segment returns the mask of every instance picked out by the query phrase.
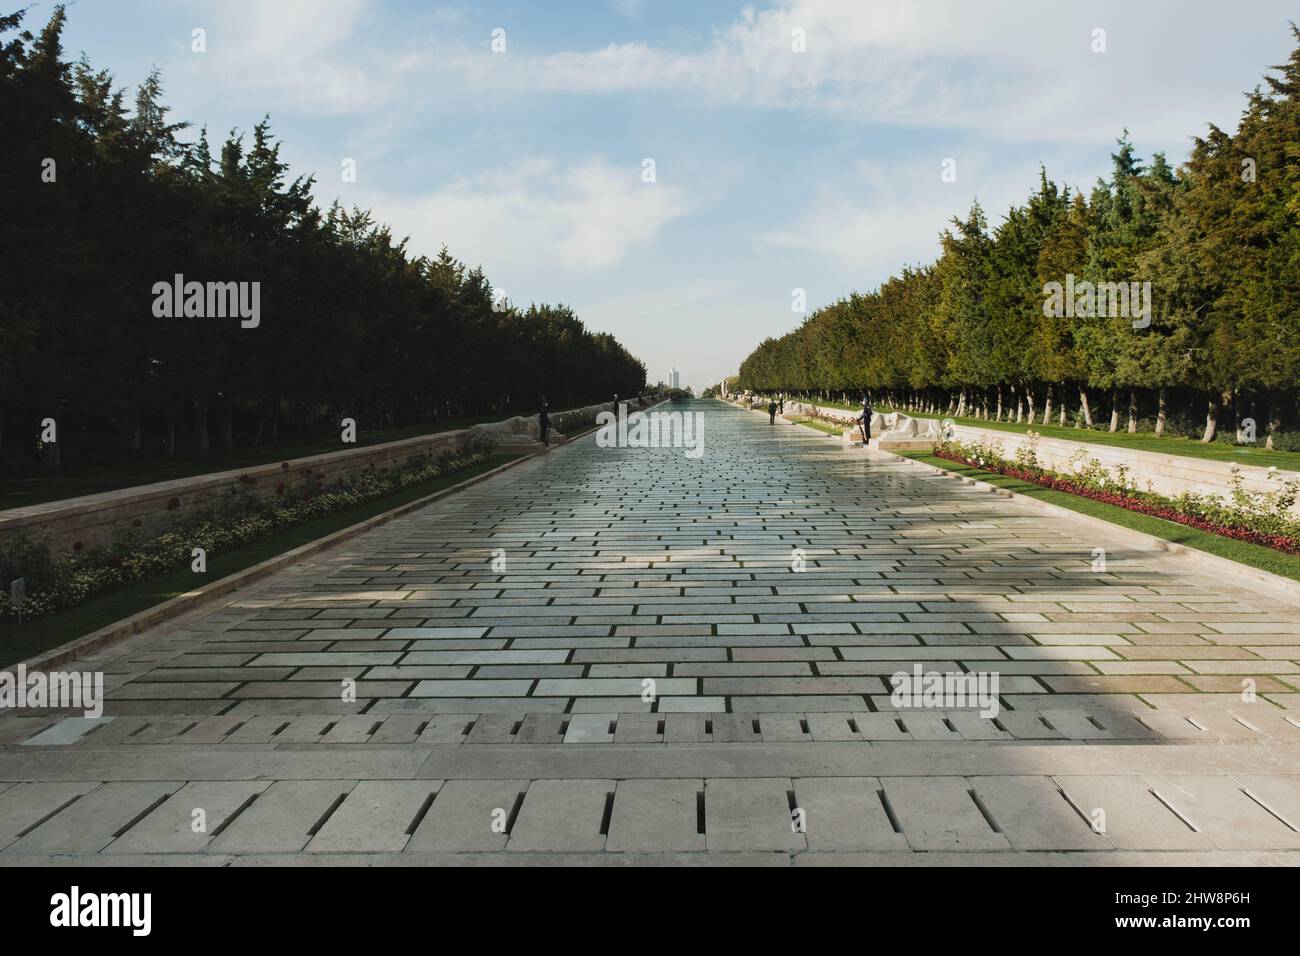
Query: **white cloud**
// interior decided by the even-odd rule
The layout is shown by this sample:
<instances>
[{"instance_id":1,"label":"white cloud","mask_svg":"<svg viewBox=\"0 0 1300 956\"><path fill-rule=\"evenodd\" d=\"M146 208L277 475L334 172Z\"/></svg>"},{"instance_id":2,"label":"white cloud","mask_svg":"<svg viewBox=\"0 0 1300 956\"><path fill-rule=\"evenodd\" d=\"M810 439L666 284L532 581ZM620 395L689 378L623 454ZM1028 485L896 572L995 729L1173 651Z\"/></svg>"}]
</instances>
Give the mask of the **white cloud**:
<instances>
[{"instance_id":1,"label":"white cloud","mask_svg":"<svg viewBox=\"0 0 1300 956\"><path fill-rule=\"evenodd\" d=\"M981 203L992 228L999 223L1007 202L1023 199L1031 182L1021 168L1002 170L973 155L961 159L957 183L943 183L939 160L925 164L899 162L888 164L862 163L834 182L826 182L813 194L799 218L785 227L762 232L754 238L774 248L811 254L831 262L846 275L856 276L860 288L868 288L890 274L897 274L904 265L931 262L939 253L939 236L955 215L963 216L975 197L968 183L982 183Z\"/></svg>"},{"instance_id":2,"label":"white cloud","mask_svg":"<svg viewBox=\"0 0 1300 956\"><path fill-rule=\"evenodd\" d=\"M375 0L227 0L218 6L210 23L202 23L208 33L208 52L183 62L195 80L214 80L223 88L255 91L263 108L288 107L314 113L343 114L367 111L391 100L398 94L402 78L428 63L426 55L412 47L407 50L379 47L358 41L367 26L372 25L379 12Z\"/></svg>"},{"instance_id":3,"label":"white cloud","mask_svg":"<svg viewBox=\"0 0 1300 956\"><path fill-rule=\"evenodd\" d=\"M1257 51L1275 49L1280 60L1289 48L1285 6L1278 0L1241 5L1202 4L1195 11L1169 4L1100 0L1086 8L1008 0L919 0L891 3L856 0L782 0L769 10L746 9L700 50L681 52L640 42L615 43L598 49L492 59L465 53L448 60L476 88L599 94L649 90L690 94L694 101L811 110L849 119L906 125L980 129L1030 139L1089 139L1141 121L1145 135L1185 139L1208 119L1230 125L1241 108L1240 90L1252 86L1270 60ZM1107 29L1107 52L1092 52L1092 30ZM791 49L795 29L806 35L806 53Z\"/></svg>"},{"instance_id":4,"label":"white cloud","mask_svg":"<svg viewBox=\"0 0 1300 956\"><path fill-rule=\"evenodd\" d=\"M470 9L467 5L460 7L438 7L433 10L431 15L434 22L440 24L450 24L460 22L468 16Z\"/></svg>"},{"instance_id":5,"label":"white cloud","mask_svg":"<svg viewBox=\"0 0 1300 956\"><path fill-rule=\"evenodd\" d=\"M660 183L642 183L640 165L619 166L598 158L563 168L536 158L508 169L492 170L457 181L425 196L402 197L373 194L363 198L381 221L391 222L397 235L411 235L413 252L433 255L445 242L457 257L471 263L484 265L490 276L508 287L511 275L534 274L558 267L579 273L605 269L619 264L635 247L651 242L666 224L686 214L689 207L682 188Z\"/></svg>"}]
</instances>

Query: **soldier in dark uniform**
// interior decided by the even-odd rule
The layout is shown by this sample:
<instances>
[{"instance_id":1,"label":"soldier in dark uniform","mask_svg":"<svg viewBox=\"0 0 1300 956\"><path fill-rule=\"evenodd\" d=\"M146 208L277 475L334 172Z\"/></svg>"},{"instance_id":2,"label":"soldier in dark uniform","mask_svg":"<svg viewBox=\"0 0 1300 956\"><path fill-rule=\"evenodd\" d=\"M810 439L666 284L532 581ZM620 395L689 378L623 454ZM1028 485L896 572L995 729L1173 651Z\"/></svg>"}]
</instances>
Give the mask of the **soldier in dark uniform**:
<instances>
[{"instance_id":1,"label":"soldier in dark uniform","mask_svg":"<svg viewBox=\"0 0 1300 956\"><path fill-rule=\"evenodd\" d=\"M871 437L870 432L873 410L870 405L868 398L864 395L863 402L863 407L859 419L863 436L864 445L868 443Z\"/></svg>"},{"instance_id":2,"label":"soldier in dark uniform","mask_svg":"<svg viewBox=\"0 0 1300 956\"><path fill-rule=\"evenodd\" d=\"M768 411L769 409L770 424L774 424L777 411L777 404L774 399L769 401Z\"/></svg>"},{"instance_id":3,"label":"soldier in dark uniform","mask_svg":"<svg viewBox=\"0 0 1300 956\"><path fill-rule=\"evenodd\" d=\"M539 420L540 436L544 445L549 445L548 437L550 428L550 422L548 410L548 404L544 397L541 399L541 405L539 413Z\"/></svg>"}]
</instances>

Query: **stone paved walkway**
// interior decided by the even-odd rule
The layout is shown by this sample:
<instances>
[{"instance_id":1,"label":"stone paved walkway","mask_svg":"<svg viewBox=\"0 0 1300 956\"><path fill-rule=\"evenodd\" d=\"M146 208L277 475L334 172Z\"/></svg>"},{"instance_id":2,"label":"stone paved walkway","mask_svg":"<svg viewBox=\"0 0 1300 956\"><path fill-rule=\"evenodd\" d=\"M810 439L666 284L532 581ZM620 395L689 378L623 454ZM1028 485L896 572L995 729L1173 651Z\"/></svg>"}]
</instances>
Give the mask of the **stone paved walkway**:
<instances>
[{"instance_id":1,"label":"stone paved walkway","mask_svg":"<svg viewBox=\"0 0 1300 956\"><path fill-rule=\"evenodd\" d=\"M1134 862L1300 863L1300 606L1212 575L1194 562L1121 543L1102 526L987 493L909 463L714 402L693 402L704 417L704 456L690 459L679 449L599 449L591 436L368 533L243 593L112 647L80 665L108 673L109 698L104 719L27 711L0 715L0 862L744 862L1023 862L1095 865ZM991 719L970 708L894 707L887 677L919 663L927 671L999 675L1000 711Z\"/></svg>"}]
</instances>

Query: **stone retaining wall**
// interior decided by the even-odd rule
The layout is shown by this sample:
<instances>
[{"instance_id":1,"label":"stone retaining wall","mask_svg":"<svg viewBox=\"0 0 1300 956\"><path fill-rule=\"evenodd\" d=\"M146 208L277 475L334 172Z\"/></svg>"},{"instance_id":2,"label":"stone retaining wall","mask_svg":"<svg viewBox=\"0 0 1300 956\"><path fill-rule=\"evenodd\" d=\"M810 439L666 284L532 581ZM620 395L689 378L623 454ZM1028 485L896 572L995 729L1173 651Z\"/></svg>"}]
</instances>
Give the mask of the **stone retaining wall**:
<instances>
[{"instance_id":1,"label":"stone retaining wall","mask_svg":"<svg viewBox=\"0 0 1300 956\"><path fill-rule=\"evenodd\" d=\"M190 477L0 511L0 547L20 532L46 543L53 555L70 550L77 541L87 548L110 545L118 532L134 528L146 536L159 535L175 525L176 520L199 512L234 490L261 495L273 495L281 481L290 486L300 484L307 474L323 475L325 483L355 476L371 468L382 470L397 466L414 456L439 454L461 448L472 435L483 434L500 442L501 433L490 425L437 433L308 457L272 463ZM581 422L581 416L612 408L612 402L553 414L552 421L568 418ZM537 416L509 420L523 424L517 439L524 443L536 440Z\"/></svg>"}]
</instances>

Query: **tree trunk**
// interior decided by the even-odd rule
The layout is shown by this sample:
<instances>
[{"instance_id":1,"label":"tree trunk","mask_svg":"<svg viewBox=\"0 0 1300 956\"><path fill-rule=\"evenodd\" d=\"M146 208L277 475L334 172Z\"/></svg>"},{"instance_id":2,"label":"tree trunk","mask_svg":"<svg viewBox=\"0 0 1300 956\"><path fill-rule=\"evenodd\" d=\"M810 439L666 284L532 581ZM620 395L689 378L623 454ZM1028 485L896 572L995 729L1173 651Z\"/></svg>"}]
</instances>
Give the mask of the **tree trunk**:
<instances>
[{"instance_id":1,"label":"tree trunk","mask_svg":"<svg viewBox=\"0 0 1300 956\"><path fill-rule=\"evenodd\" d=\"M220 435L221 447L226 450L233 449L233 418L234 402L233 397L227 394L223 398L221 408Z\"/></svg>"},{"instance_id":2,"label":"tree trunk","mask_svg":"<svg viewBox=\"0 0 1300 956\"><path fill-rule=\"evenodd\" d=\"M1051 415L1054 393L1054 388L1050 383L1047 387L1045 401L1042 423L1044 425L1050 424Z\"/></svg>"},{"instance_id":3,"label":"tree trunk","mask_svg":"<svg viewBox=\"0 0 1300 956\"><path fill-rule=\"evenodd\" d=\"M1090 407L1087 391L1085 386L1081 384L1079 387L1079 393L1081 405L1081 412L1084 424L1091 430L1094 424Z\"/></svg>"},{"instance_id":4,"label":"tree trunk","mask_svg":"<svg viewBox=\"0 0 1300 956\"><path fill-rule=\"evenodd\" d=\"M251 444L254 448L259 447L264 432L270 416L268 410L259 416L258 425Z\"/></svg>"},{"instance_id":5,"label":"tree trunk","mask_svg":"<svg viewBox=\"0 0 1300 956\"><path fill-rule=\"evenodd\" d=\"M169 402L166 412L165 445L165 455L168 457L174 457L176 448L176 429L175 412L173 407Z\"/></svg>"},{"instance_id":6,"label":"tree trunk","mask_svg":"<svg viewBox=\"0 0 1300 956\"><path fill-rule=\"evenodd\" d=\"M1138 429L1137 426L1137 403L1136 390L1131 388L1129 396L1129 403L1127 432L1130 434L1136 434Z\"/></svg>"},{"instance_id":7,"label":"tree trunk","mask_svg":"<svg viewBox=\"0 0 1300 956\"><path fill-rule=\"evenodd\" d=\"M1066 423L1067 413L1067 409L1064 400L1060 406L1059 417L1059 426L1064 427Z\"/></svg>"},{"instance_id":8,"label":"tree trunk","mask_svg":"<svg viewBox=\"0 0 1300 956\"><path fill-rule=\"evenodd\" d=\"M1201 442L1204 443L1209 443L1213 441L1217 432L1217 424L1220 408L1218 397L1212 397L1208 402L1205 428Z\"/></svg>"},{"instance_id":9,"label":"tree trunk","mask_svg":"<svg viewBox=\"0 0 1300 956\"><path fill-rule=\"evenodd\" d=\"M208 424L208 409L206 399L196 398L193 409L193 443L194 451L201 453L207 453L210 449L210 442Z\"/></svg>"},{"instance_id":10,"label":"tree trunk","mask_svg":"<svg viewBox=\"0 0 1300 956\"><path fill-rule=\"evenodd\" d=\"M1158 390L1158 410L1155 431L1156 437L1162 437L1165 433L1167 418L1167 391L1165 387L1161 386Z\"/></svg>"},{"instance_id":11,"label":"tree trunk","mask_svg":"<svg viewBox=\"0 0 1300 956\"><path fill-rule=\"evenodd\" d=\"M1034 424L1036 412L1035 407L1034 394L1032 389L1026 386L1025 391L1027 410L1025 421L1030 425Z\"/></svg>"},{"instance_id":12,"label":"tree trunk","mask_svg":"<svg viewBox=\"0 0 1300 956\"><path fill-rule=\"evenodd\" d=\"M956 414L958 418L963 417L965 413L967 400L966 390L964 388L960 390L958 404Z\"/></svg>"},{"instance_id":13,"label":"tree trunk","mask_svg":"<svg viewBox=\"0 0 1300 956\"><path fill-rule=\"evenodd\" d=\"M1001 422L1003 418L1003 394L1001 384L997 388L996 422Z\"/></svg>"},{"instance_id":14,"label":"tree trunk","mask_svg":"<svg viewBox=\"0 0 1300 956\"><path fill-rule=\"evenodd\" d=\"M41 450L41 463L44 470L53 473L61 471L62 464L61 457L61 441L43 443Z\"/></svg>"},{"instance_id":15,"label":"tree trunk","mask_svg":"<svg viewBox=\"0 0 1300 956\"><path fill-rule=\"evenodd\" d=\"M279 395L276 395L273 400L273 404L271 422L271 437L273 442L278 442L279 438L280 410L281 399Z\"/></svg>"},{"instance_id":16,"label":"tree trunk","mask_svg":"<svg viewBox=\"0 0 1300 956\"><path fill-rule=\"evenodd\" d=\"M1120 415L1119 408L1119 398L1117 390L1112 390L1111 397L1111 418L1109 431L1113 433L1117 432L1119 428L1119 419Z\"/></svg>"}]
</instances>

